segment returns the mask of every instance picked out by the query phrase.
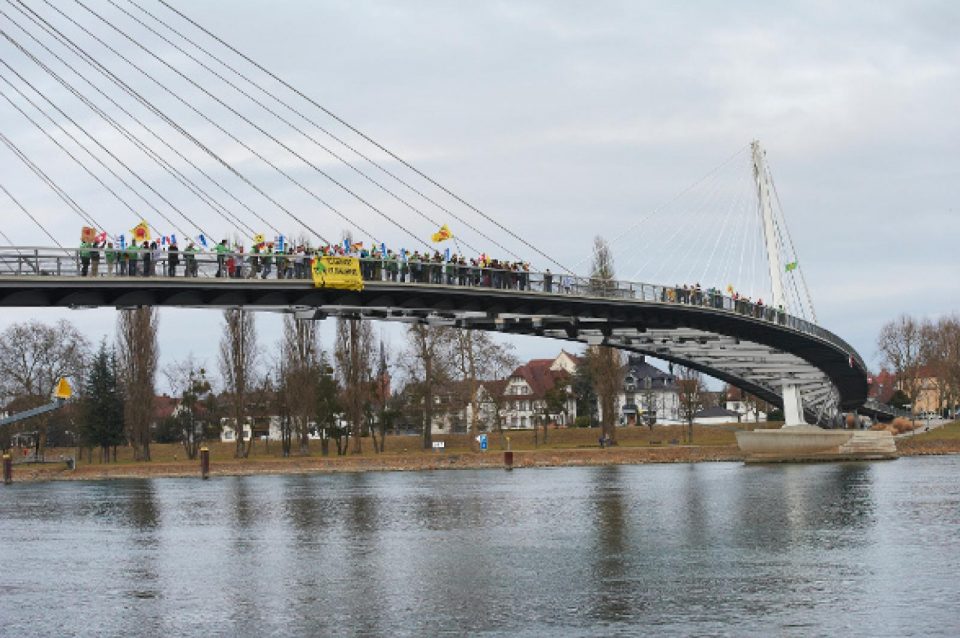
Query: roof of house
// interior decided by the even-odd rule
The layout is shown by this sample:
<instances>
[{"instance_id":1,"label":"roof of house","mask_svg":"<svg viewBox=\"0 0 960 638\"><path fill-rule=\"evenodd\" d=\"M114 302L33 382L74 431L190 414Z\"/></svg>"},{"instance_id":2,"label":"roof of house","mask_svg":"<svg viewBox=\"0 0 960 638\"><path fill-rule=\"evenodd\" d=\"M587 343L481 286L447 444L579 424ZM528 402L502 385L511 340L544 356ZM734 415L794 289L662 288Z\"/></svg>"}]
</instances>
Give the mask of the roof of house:
<instances>
[{"instance_id":1,"label":"roof of house","mask_svg":"<svg viewBox=\"0 0 960 638\"><path fill-rule=\"evenodd\" d=\"M544 398L546 393L553 388L559 379L571 377L565 370L552 370L551 367L556 359L534 359L516 368L510 376L511 379L516 378L522 378L531 390L531 394L523 395L535 399Z\"/></svg>"},{"instance_id":2,"label":"roof of house","mask_svg":"<svg viewBox=\"0 0 960 638\"><path fill-rule=\"evenodd\" d=\"M158 421L171 417L174 413L180 401L179 399L166 395L154 396L153 411L153 418Z\"/></svg>"},{"instance_id":3,"label":"roof of house","mask_svg":"<svg viewBox=\"0 0 960 638\"><path fill-rule=\"evenodd\" d=\"M629 355L624 378L631 375L637 382L647 378L651 378L651 386L654 388L673 387L676 383L676 377L646 362L644 355Z\"/></svg>"}]
</instances>

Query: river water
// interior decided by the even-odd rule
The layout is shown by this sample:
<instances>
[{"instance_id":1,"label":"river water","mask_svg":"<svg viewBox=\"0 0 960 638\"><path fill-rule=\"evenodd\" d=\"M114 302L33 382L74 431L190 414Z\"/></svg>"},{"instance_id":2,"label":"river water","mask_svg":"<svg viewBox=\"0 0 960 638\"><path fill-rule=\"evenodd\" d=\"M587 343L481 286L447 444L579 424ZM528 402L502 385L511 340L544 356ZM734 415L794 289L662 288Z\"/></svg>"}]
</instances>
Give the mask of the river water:
<instances>
[{"instance_id":1,"label":"river water","mask_svg":"<svg viewBox=\"0 0 960 638\"><path fill-rule=\"evenodd\" d=\"M954 636L960 634L960 457L927 457L875 463L757 466L728 463L577 468L386 473L16 484L0 489L0 635L182 636L471 635L511 636L730 635Z\"/></svg>"}]
</instances>

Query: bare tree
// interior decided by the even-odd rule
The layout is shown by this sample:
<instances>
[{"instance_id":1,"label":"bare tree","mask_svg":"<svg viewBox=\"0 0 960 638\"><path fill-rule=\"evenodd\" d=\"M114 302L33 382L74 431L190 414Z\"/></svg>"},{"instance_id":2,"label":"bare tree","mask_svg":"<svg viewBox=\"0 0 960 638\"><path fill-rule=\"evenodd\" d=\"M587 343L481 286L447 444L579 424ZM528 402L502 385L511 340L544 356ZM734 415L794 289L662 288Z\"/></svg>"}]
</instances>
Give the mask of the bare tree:
<instances>
[{"instance_id":1,"label":"bare tree","mask_svg":"<svg viewBox=\"0 0 960 638\"><path fill-rule=\"evenodd\" d=\"M469 427L471 446L475 444L476 438L479 433L480 407L480 381L501 377L517 365L517 358L512 354L513 344L501 344L496 342L489 333L472 330L456 330L455 352L457 364L457 371L465 389L464 397L459 397L461 404L470 406L471 417Z\"/></svg>"},{"instance_id":2,"label":"bare tree","mask_svg":"<svg viewBox=\"0 0 960 638\"><path fill-rule=\"evenodd\" d=\"M704 405L705 387L701 372L681 366L677 372L678 401L681 418L686 422L688 427L687 438L688 442L693 443L693 424L696 413L703 409Z\"/></svg>"},{"instance_id":3,"label":"bare tree","mask_svg":"<svg viewBox=\"0 0 960 638\"><path fill-rule=\"evenodd\" d=\"M163 372L174 395L180 399L175 416L181 442L189 459L196 459L201 444L205 441L210 418L213 416L211 401L211 385L207 377L205 366L197 362L192 355L165 367Z\"/></svg>"},{"instance_id":4,"label":"bare tree","mask_svg":"<svg viewBox=\"0 0 960 638\"><path fill-rule=\"evenodd\" d=\"M309 427L316 403L317 378L320 355L320 348L315 321L310 320L302 321L289 314L284 317L283 330L283 341L281 351L283 376L282 383L288 416L292 421L299 440L300 453L306 455L309 451Z\"/></svg>"},{"instance_id":5,"label":"bare tree","mask_svg":"<svg viewBox=\"0 0 960 638\"><path fill-rule=\"evenodd\" d=\"M936 411L941 412L944 406L951 408L955 407L960 391L960 317L943 317L936 322L924 322L921 327L922 338L921 339L922 359L932 372L932 381L936 387L939 403Z\"/></svg>"},{"instance_id":6,"label":"bare tree","mask_svg":"<svg viewBox=\"0 0 960 638\"><path fill-rule=\"evenodd\" d=\"M885 364L892 368L900 388L910 401L912 410L916 411L916 403L923 389L922 371L924 348L924 335L920 323L905 314L881 327L877 342L878 348Z\"/></svg>"},{"instance_id":7,"label":"bare tree","mask_svg":"<svg viewBox=\"0 0 960 638\"><path fill-rule=\"evenodd\" d=\"M451 367L454 360L453 350L455 346L456 336L452 328L419 324L414 324L408 327L408 355L405 360L407 374L418 391L413 394L422 407L422 441L424 449L432 449L432 431L434 404L437 388L447 385L451 377Z\"/></svg>"},{"instance_id":8,"label":"bare tree","mask_svg":"<svg viewBox=\"0 0 960 638\"><path fill-rule=\"evenodd\" d=\"M374 350L374 340L370 323L360 319L348 319L338 318L334 355L341 387L340 404L351 429L350 434L353 438L353 453L358 454L362 452L362 439L363 427L366 421L367 408L373 397L372 363Z\"/></svg>"},{"instance_id":9,"label":"bare tree","mask_svg":"<svg viewBox=\"0 0 960 638\"><path fill-rule=\"evenodd\" d=\"M52 326L33 320L11 325L0 336L0 397L5 405L15 399L25 410L48 402L57 382L60 377L70 377L76 386L85 375L85 369L90 356L89 342L67 320L61 320ZM37 453L41 458L46 442L46 433L49 416L37 417Z\"/></svg>"},{"instance_id":10,"label":"bare tree","mask_svg":"<svg viewBox=\"0 0 960 638\"><path fill-rule=\"evenodd\" d=\"M124 399L124 421L126 425L128 439L133 448L135 461L150 461L150 427L154 412L155 380L159 354L157 341L158 313L154 307L139 307L120 311L118 316L117 331L118 351Z\"/></svg>"},{"instance_id":11,"label":"bare tree","mask_svg":"<svg viewBox=\"0 0 960 638\"><path fill-rule=\"evenodd\" d=\"M258 355L255 322L253 317L243 308L231 308L224 311L224 332L221 339L219 363L222 377L230 402L230 409L236 435L235 458L248 458L252 439L245 443L243 426L246 420L248 392L255 386L255 363Z\"/></svg>"},{"instance_id":12,"label":"bare tree","mask_svg":"<svg viewBox=\"0 0 960 638\"><path fill-rule=\"evenodd\" d=\"M616 436L615 427L617 419L616 408L616 398L622 388L625 373L623 359L621 352L607 345L589 345L586 352L586 362L588 373L593 383L593 388L600 406L601 425L604 437L612 444L616 444ZM612 253L606 241L599 235L594 238L590 283L592 293L603 296L611 295L615 287L615 272Z\"/></svg>"},{"instance_id":13,"label":"bare tree","mask_svg":"<svg viewBox=\"0 0 960 638\"><path fill-rule=\"evenodd\" d=\"M371 436L376 452L380 453L384 452L386 435L387 431L397 416L396 412L391 404L391 380L388 347L382 333L379 342L379 357L373 385L373 401L376 414L376 428L371 427ZM376 436L379 432L379 442Z\"/></svg>"},{"instance_id":14,"label":"bare tree","mask_svg":"<svg viewBox=\"0 0 960 638\"><path fill-rule=\"evenodd\" d=\"M585 355L585 365L587 366L600 409L600 418L603 435L611 444L616 444L616 434L617 412L616 399L622 388L625 372L622 354L619 350L608 346L594 345L587 348Z\"/></svg>"},{"instance_id":15,"label":"bare tree","mask_svg":"<svg viewBox=\"0 0 960 638\"><path fill-rule=\"evenodd\" d=\"M592 293L601 296L607 296L615 287L615 272L612 251L604 238L598 235L594 237L592 263L590 279L590 288Z\"/></svg>"}]
</instances>

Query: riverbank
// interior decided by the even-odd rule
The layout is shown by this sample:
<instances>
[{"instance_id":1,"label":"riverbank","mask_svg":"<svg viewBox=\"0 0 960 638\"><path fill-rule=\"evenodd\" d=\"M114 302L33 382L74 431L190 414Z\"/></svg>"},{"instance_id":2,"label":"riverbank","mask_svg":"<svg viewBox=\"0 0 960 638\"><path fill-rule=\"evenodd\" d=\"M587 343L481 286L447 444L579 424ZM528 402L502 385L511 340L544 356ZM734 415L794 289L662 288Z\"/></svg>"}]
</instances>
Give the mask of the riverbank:
<instances>
[{"instance_id":1,"label":"riverbank","mask_svg":"<svg viewBox=\"0 0 960 638\"><path fill-rule=\"evenodd\" d=\"M365 440L360 454L321 456L316 449L310 454L281 457L277 443L256 442L248 459L233 458L234 444L210 443L211 476L387 471L425 471L459 469L504 468L504 450L511 447L514 468L710 462L743 462L743 457L735 442L735 427L698 426L694 430L694 444L684 444L684 429L679 426L663 426L655 428L622 428L618 430L618 446L599 448L597 430L590 429L551 430L545 444L540 433L535 441L532 432L514 432L505 436L491 435L487 452L471 449L470 441L464 434L439 437L446 445L443 451L420 450L418 437L388 437L386 453L374 454L370 442ZM14 469L14 481L91 480L160 477L199 477L199 461L184 458L183 448L175 444L156 444L151 446L152 462L133 462L129 448L118 449L117 462L105 463L80 457L75 469L68 469L65 459L74 457L77 451L70 449L49 450L45 464L17 463ZM960 421L931 432L896 440L898 451L902 456L960 454Z\"/></svg>"},{"instance_id":2,"label":"riverbank","mask_svg":"<svg viewBox=\"0 0 960 638\"><path fill-rule=\"evenodd\" d=\"M423 471L461 469L505 468L503 451L452 452L392 454L324 457L320 456L295 456L287 458L211 458L210 476L226 476L272 474L300 474L381 471ZM712 446L677 446L663 447L624 447L585 449L546 449L513 451L513 468L541 467L590 466L661 463L682 463L716 461L738 461L742 459L736 445ZM65 462L48 462L44 464L20 464L15 467L15 481L72 480L87 480L162 477L199 477L199 463L195 460L132 462L100 464L82 464L71 471Z\"/></svg>"}]
</instances>

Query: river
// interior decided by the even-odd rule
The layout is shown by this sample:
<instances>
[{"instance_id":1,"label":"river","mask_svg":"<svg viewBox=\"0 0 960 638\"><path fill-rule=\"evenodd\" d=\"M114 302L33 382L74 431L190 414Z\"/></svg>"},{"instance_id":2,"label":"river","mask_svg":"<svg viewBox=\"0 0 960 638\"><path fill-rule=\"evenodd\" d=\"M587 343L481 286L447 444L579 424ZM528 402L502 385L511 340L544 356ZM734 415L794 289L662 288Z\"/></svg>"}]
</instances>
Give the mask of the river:
<instances>
[{"instance_id":1,"label":"river","mask_svg":"<svg viewBox=\"0 0 960 638\"><path fill-rule=\"evenodd\" d=\"M714 635L849 636L959 635L960 457L903 458L892 462L769 466L717 463L542 469L367 473L348 474L16 484L0 489L0 635L181 636L473 635L506 636Z\"/></svg>"}]
</instances>

